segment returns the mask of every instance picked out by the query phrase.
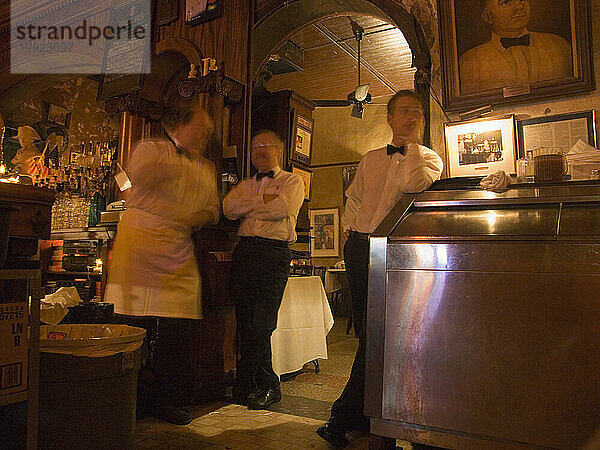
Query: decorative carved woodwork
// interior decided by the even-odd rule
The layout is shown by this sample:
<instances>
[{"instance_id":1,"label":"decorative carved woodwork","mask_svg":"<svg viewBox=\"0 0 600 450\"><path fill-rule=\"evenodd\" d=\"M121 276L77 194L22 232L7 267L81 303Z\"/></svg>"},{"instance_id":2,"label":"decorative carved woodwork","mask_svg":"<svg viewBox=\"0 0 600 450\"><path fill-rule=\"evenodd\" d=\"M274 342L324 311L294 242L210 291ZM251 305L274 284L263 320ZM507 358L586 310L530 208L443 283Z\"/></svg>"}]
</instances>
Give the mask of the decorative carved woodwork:
<instances>
[{"instance_id":1,"label":"decorative carved woodwork","mask_svg":"<svg viewBox=\"0 0 600 450\"><path fill-rule=\"evenodd\" d=\"M163 108L157 103L148 100L135 93L131 93L118 97L110 97L105 100L105 111L110 115L115 115L124 112L128 112L134 115L146 118L148 120L159 120Z\"/></svg>"},{"instance_id":2,"label":"decorative carved woodwork","mask_svg":"<svg viewBox=\"0 0 600 450\"><path fill-rule=\"evenodd\" d=\"M206 75L202 77L187 79L180 81L178 88L179 94L185 97L190 97L196 94L207 93L213 96L218 93L224 97L226 104L236 104L242 100L244 92L244 85L224 75L224 64L218 71L211 71Z\"/></svg>"}]
</instances>

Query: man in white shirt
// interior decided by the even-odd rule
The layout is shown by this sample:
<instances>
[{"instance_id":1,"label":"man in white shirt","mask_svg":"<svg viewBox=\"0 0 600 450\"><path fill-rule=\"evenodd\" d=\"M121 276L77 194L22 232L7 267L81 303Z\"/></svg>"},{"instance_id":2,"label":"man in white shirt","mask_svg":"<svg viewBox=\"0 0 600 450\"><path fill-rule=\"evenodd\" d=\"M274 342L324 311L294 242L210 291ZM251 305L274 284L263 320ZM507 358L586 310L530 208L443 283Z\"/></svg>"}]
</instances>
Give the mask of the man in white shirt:
<instances>
[{"instance_id":1,"label":"man in white shirt","mask_svg":"<svg viewBox=\"0 0 600 450\"><path fill-rule=\"evenodd\" d=\"M329 421L317 430L318 434L334 446L343 447L348 444L346 433L352 430L368 430L369 423L364 413L365 355L365 325L369 254L369 236L405 193L415 193L426 189L441 176L443 162L436 152L419 144L422 138L425 124L424 109L421 100L413 91L401 90L389 100L387 120L393 132L392 145L369 152L363 157L351 185L346 191L347 201L342 219L342 226L346 241L344 249L346 272L351 293L353 322L360 343L353 365L349 381L339 399L333 404Z\"/></svg>"},{"instance_id":2,"label":"man in white shirt","mask_svg":"<svg viewBox=\"0 0 600 450\"><path fill-rule=\"evenodd\" d=\"M240 240L233 253L233 287L236 300L237 329L240 357L237 365L234 392L234 402L248 404L249 409L264 409L281 399L279 378L273 370L270 338L277 325L277 316L289 273L291 258L289 244L296 241L295 227L298 214L304 199L304 182L300 176L281 170L277 163L284 146L280 138L273 131L261 131L254 136L251 145L251 160L258 173L253 177L245 180L228 194L223 201L223 213L230 219L242 219L238 233Z\"/></svg>"},{"instance_id":3,"label":"man in white shirt","mask_svg":"<svg viewBox=\"0 0 600 450\"><path fill-rule=\"evenodd\" d=\"M526 28L530 18L529 0L481 0L483 20L492 26L492 35L490 41L469 50L459 57L461 93L470 93L490 89L573 76L571 44L556 34L531 32Z\"/></svg>"},{"instance_id":4,"label":"man in white shirt","mask_svg":"<svg viewBox=\"0 0 600 450\"><path fill-rule=\"evenodd\" d=\"M192 336L195 320L202 319L201 284L191 231L206 225L219 222L220 214L215 168L212 162L202 156L215 128L212 119L196 97L188 98L176 96L164 106L161 122L168 138L147 140L138 143L128 163L132 186L127 199L127 209L120 221L113 249L105 295L105 299L114 304L115 321L145 328L152 357L143 370L144 374L151 372L152 377L140 376L140 398L142 404L148 402L153 414L171 423L185 425L192 421L192 415L180 408L190 387L187 382L191 361L188 355L193 349Z\"/></svg>"}]
</instances>

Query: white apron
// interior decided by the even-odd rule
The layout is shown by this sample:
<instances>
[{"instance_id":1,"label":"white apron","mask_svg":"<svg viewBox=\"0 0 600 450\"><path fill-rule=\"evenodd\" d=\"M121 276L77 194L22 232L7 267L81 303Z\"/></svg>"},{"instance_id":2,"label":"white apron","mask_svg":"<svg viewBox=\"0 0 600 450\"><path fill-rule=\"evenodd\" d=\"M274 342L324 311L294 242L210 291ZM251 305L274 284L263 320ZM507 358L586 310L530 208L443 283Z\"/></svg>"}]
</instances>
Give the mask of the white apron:
<instances>
[{"instance_id":1,"label":"white apron","mask_svg":"<svg viewBox=\"0 0 600 450\"><path fill-rule=\"evenodd\" d=\"M132 157L132 191L128 200L133 206L128 207L119 223L109 268L109 276L104 300L115 304L115 313L142 316L154 316L197 319L202 318L200 291L200 280L191 233L192 224L189 219L193 213L203 210L213 210L218 218L218 200L214 167L206 162L191 161L176 152L171 143L159 141L138 146L136 152L143 148L145 157ZM152 173L152 183L146 183L142 189L136 170Z\"/></svg>"}]
</instances>

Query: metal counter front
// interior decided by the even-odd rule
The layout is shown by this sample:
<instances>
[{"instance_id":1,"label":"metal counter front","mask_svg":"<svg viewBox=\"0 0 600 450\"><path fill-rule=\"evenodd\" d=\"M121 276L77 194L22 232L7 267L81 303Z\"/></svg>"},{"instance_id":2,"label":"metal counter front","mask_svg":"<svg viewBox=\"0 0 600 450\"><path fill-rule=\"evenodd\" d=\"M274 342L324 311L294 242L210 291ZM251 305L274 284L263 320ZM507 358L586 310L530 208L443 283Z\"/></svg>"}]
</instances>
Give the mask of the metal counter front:
<instances>
[{"instance_id":1,"label":"metal counter front","mask_svg":"<svg viewBox=\"0 0 600 450\"><path fill-rule=\"evenodd\" d=\"M600 185L513 189L499 194L476 190L427 192L403 199L386 218L371 238L368 320L366 410L371 419L373 434L455 449L582 448L600 425Z\"/></svg>"}]
</instances>

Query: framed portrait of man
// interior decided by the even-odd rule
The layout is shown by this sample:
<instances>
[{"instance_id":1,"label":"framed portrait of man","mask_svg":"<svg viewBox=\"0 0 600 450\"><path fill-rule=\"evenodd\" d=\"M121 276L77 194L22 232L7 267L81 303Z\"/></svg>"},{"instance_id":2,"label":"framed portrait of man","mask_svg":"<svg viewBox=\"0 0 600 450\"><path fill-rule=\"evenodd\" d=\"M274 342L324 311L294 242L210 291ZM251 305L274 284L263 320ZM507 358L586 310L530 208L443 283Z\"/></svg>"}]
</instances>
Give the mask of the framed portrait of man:
<instances>
[{"instance_id":1,"label":"framed portrait of man","mask_svg":"<svg viewBox=\"0 0 600 450\"><path fill-rule=\"evenodd\" d=\"M449 110L466 110L485 105L519 102L575 93L594 89L591 47L591 0L478 0L438 0L445 107Z\"/></svg>"}]
</instances>

